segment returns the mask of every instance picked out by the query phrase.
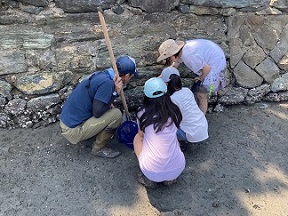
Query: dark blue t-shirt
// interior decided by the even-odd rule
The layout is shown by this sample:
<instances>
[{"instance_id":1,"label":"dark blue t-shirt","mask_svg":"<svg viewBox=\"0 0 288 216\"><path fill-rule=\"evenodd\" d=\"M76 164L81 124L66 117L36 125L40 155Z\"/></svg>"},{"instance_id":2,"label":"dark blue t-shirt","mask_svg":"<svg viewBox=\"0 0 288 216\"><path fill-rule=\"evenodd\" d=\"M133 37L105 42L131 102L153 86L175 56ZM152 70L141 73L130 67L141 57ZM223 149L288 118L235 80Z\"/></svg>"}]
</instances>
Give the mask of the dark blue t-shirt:
<instances>
[{"instance_id":1,"label":"dark blue t-shirt","mask_svg":"<svg viewBox=\"0 0 288 216\"><path fill-rule=\"evenodd\" d=\"M94 98L107 104L111 103L114 90L115 90L113 78L109 74L108 70L101 72L96 72L83 80L83 81L79 83L69 96L62 109L60 116L61 121L67 126L71 128L76 127L85 121L89 118L93 116L93 106L92 108ZM90 76L92 76L90 82L89 88L87 88Z\"/></svg>"}]
</instances>

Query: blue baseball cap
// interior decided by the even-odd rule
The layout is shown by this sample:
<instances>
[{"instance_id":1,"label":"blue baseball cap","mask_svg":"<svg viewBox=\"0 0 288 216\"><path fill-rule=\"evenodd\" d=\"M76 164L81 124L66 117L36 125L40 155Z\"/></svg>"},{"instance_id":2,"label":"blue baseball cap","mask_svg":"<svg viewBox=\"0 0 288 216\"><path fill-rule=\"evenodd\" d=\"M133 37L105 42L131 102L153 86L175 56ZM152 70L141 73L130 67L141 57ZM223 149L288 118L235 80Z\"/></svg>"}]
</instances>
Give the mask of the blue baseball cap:
<instances>
[{"instance_id":1,"label":"blue baseball cap","mask_svg":"<svg viewBox=\"0 0 288 216\"><path fill-rule=\"evenodd\" d=\"M117 68L120 75L129 74L127 73L132 74L137 78L138 76L138 71L136 67L136 64L135 59L127 55L123 55L119 57L118 57L116 61Z\"/></svg>"},{"instance_id":2,"label":"blue baseball cap","mask_svg":"<svg viewBox=\"0 0 288 216\"><path fill-rule=\"evenodd\" d=\"M144 94L149 98L155 98L163 96L167 91L167 87L163 80L161 78L157 77L154 77L147 80L144 85Z\"/></svg>"}]
</instances>

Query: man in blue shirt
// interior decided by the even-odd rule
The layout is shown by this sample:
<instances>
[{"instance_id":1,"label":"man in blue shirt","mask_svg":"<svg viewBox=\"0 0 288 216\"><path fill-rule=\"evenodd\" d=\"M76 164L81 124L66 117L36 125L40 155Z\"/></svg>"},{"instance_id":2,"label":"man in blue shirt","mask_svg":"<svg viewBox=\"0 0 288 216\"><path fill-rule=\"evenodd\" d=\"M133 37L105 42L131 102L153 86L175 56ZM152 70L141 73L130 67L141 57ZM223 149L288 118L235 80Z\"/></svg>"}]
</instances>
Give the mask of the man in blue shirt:
<instances>
[{"instance_id":1,"label":"man in blue shirt","mask_svg":"<svg viewBox=\"0 0 288 216\"><path fill-rule=\"evenodd\" d=\"M67 140L73 144L76 144L81 141L96 136L96 139L93 144L91 153L98 156L108 158L114 158L121 154L119 151L106 147L106 145L112 137L122 120L122 114L120 110L114 107L112 103L115 96L119 94L124 84L128 83L133 76L137 77L138 73L134 59L127 55L124 55L117 58L116 63L119 74L119 76L117 76L112 68L109 68L103 71L99 71L95 72L79 83L69 96L62 109L60 116L60 121L61 133Z\"/></svg>"}]
</instances>

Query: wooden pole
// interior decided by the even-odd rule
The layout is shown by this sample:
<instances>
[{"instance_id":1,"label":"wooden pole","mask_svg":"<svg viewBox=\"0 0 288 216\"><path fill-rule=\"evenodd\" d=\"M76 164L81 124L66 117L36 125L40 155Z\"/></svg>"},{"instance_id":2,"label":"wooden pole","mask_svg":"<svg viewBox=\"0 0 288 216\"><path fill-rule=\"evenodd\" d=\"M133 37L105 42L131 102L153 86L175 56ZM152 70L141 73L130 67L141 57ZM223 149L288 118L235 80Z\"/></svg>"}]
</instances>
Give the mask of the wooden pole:
<instances>
[{"instance_id":1,"label":"wooden pole","mask_svg":"<svg viewBox=\"0 0 288 216\"><path fill-rule=\"evenodd\" d=\"M115 59L108 32L105 20L103 15L101 11L102 10L98 8L98 14L100 21L103 33L104 33L105 41L106 45L108 49L109 54L111 63L114 71L115 73L115 75L119 76L119 73L117 68ZM120 96L124 107L127 118L131 117L130 116L128 108L125 97L123 89L123 87L120 92Z\"/></svg>"}]
</instances>

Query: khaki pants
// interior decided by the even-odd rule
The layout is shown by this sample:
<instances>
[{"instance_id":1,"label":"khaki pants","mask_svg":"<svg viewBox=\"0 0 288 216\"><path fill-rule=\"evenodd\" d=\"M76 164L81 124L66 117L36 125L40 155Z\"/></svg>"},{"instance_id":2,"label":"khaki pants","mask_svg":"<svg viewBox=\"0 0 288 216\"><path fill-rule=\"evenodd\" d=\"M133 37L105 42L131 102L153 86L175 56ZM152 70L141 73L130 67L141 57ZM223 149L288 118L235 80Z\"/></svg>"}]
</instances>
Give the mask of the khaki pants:
<instances>
[{"instance_id":1,"label":"khaki pants","mask_svg":"<svg viewBox=\"0 0 288 216\"><path fill-rule=\"evenodd\" d=\"M80 125L74 128L68 128L61 120L60 123L61 133L67 140L73 144L76 144L81 141L86 140L92 137L97 135L95 142L94 140L93 149L97 151L101 149L105 146L115 133L117 127L121 124L122 118L122 114L119 109L113 108L108 111L99 118L92 117L90 118Z\"/></svg>"}]
</instances>

